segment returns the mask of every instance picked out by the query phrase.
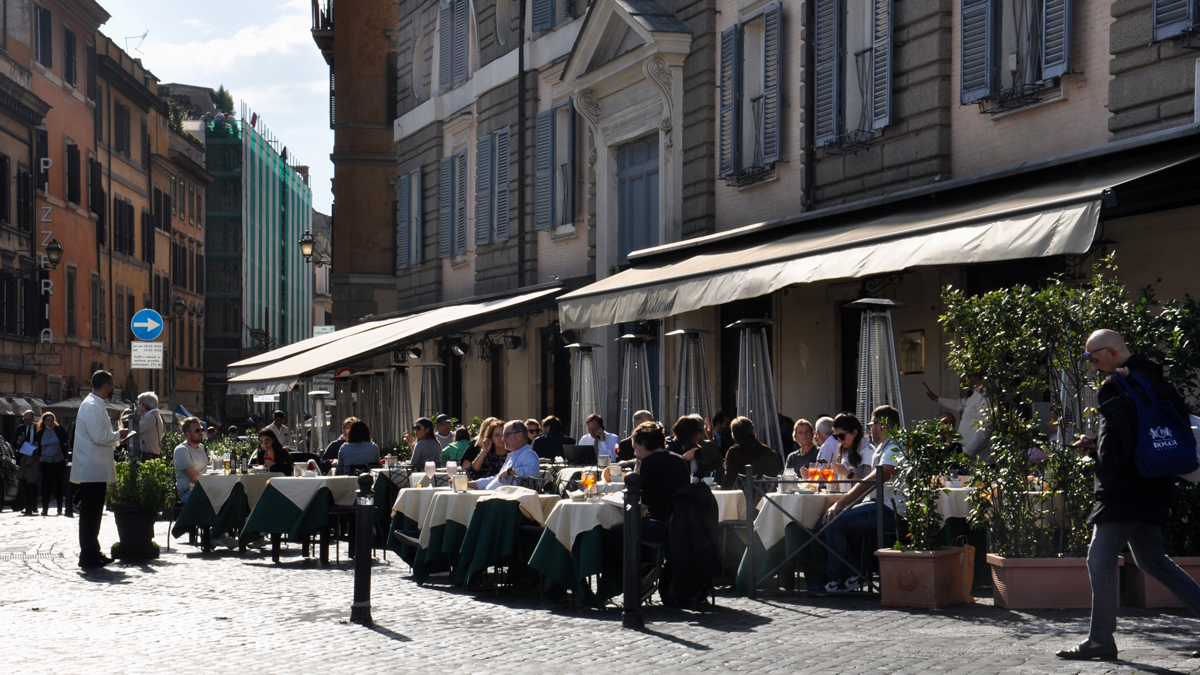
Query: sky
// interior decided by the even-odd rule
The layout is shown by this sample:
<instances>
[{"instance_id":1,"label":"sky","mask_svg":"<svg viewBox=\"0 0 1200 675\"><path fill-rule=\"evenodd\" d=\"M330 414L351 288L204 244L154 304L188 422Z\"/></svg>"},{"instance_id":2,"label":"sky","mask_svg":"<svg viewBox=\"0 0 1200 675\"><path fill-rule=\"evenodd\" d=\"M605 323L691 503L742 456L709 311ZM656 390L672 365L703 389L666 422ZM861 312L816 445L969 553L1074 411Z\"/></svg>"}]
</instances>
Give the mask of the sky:
<instances>
[{"instance_id":1,"label":"sky","mask_svg":"<svg viewBox=\"0 0 1200 675\"><path fill-rule=\"evenodd\" d=\"M222 84L232 93L236 111L244 101L288 149L290 160L310 166L314 208L323 213L331 213L332 194L330 189L333 167L328 158L334 143L328 120L328 69L311 36L311 0L206 0L202 2L183 2L172 0L98 0L112 16L100 29L165 83L172 82L215 88Z\"/></svg>"}]
</instances>

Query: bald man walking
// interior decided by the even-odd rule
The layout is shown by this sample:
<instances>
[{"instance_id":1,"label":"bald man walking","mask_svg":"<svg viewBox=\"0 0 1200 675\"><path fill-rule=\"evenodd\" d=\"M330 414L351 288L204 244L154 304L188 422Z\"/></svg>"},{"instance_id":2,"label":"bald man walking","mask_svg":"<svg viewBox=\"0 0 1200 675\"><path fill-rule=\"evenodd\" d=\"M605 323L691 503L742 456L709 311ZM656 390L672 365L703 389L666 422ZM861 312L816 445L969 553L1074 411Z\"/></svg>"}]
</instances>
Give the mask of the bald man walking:
<instances>
[{"instance_id":1,"label":"bald man walking","mask_svg":"<svg viewBox=\"0 0 1200 675\"><path fill-rule=\"evenodd\" d=\"M1200 586L1165 554L1163 530L1169 519L1169 506L1174 486L1174 478L1148 478L1138 474L1134 458L1138 432L1138 417L1134 399L1110 377L1118 369L1139 374L1149 382L1160 400L1169 401L1186 420L1189 411L1178 391L1163 379L1163 367L1144 356L1131 354L1122 336L1113 330L1101 329L1087 339L1085 356L1094 372L1107 376L1098 393L1098 405L1101 417L1097 439L1081 436L1072 447L1082 454L1090 454L1095 460L1095 507L1089 518L1094 534L1088 550L1088 567L1092 591L1092 614L1088 640L1077 646L1057 653L1059 658L1075 660L1115 660L1118 654L1114 638L1118 600L1118 556L1127 543L1138 567L1169 589L1196 614L1200 617Z\"/></svg>"}]
</instances>

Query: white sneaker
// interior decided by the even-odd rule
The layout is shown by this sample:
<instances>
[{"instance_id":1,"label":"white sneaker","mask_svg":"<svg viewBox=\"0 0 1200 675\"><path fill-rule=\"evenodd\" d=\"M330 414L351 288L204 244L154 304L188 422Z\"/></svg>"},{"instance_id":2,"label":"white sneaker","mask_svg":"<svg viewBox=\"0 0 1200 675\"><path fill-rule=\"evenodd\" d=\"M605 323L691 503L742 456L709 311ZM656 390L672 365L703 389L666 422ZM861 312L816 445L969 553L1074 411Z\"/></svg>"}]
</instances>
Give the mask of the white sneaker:
<instances>
[{"instance_id":1,"label":"white sneaker","mask_svg":"<svg viewBox=\"0 0 1200 675\"><path fill-rule=\"evenodd\" d=\"M830 581L823 587L823 592L829 594L839 594L845 592L841 582L837 581Z\"/></svg>"},{"instance_id":2,"label":"white sneaker","mask_svg":"<svg viewBox=\"0 0 1200 675\"><path fill-rule=\"evenodd\" d=\"M862 577L856 576L852 576L841 585L844 592L848 592L861 590L866 585L866 581Z\"/></svg>"}]
</instances>

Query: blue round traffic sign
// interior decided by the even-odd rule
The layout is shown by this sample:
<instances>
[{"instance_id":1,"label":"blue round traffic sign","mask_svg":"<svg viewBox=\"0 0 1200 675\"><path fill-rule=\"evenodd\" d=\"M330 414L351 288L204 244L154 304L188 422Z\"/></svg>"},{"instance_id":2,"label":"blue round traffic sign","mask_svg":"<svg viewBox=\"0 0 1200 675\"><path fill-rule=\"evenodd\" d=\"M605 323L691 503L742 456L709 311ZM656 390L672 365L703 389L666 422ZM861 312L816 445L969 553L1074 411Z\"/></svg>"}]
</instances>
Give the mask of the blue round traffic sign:
<instances>
[{"instance_id":1,"label":"blue round traffic sign","mask_svg":"<svg viewBox=\"0 0 1200 675\"><path fill-rule=\"evenodd\" d=\"M162 333L163 325L163 320L160 314L152 309L147 308L139 311L134 315L131 321L131 326L133 334L137 339L145 341L154 340Z\"/></svg>"}]
</instances>

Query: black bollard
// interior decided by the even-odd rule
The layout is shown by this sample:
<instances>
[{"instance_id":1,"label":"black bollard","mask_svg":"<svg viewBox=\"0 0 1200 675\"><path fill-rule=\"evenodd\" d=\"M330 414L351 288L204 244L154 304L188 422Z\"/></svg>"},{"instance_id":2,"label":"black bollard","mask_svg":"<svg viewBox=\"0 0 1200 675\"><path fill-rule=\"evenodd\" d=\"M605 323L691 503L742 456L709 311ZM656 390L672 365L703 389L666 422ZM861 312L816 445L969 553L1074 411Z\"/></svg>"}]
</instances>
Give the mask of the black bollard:
<instances>
[{"instance_id":1,"label":"black bollard","mask_svg":"<svg viewBox=\"0 0 1200 675\"><path fill-rule=\"evenodd\" d=\"M643 614L641 608L641 503L640 474L631 473L625 477L624 517L623 530L624 537L623 548L623 588L624 592L622 622L623 627L640 630L644 628Z\"/></svg>"},{"instance_id":2,"label":"black bollard","mask_svg":"<svg viewBox=\"0 0 1200 675\"><path fill-rule=\"evenodd\" d=\"M363 473L358 478L359 491L356 503L355 569L354 584L354 598L352 603L350 621L368 626L373 623L370 606L370 579L372 560L371 540L372 536L372 521L374 514L374 496L372 486L372 478L370 473Z\"/></svg>"}]
</instances>

